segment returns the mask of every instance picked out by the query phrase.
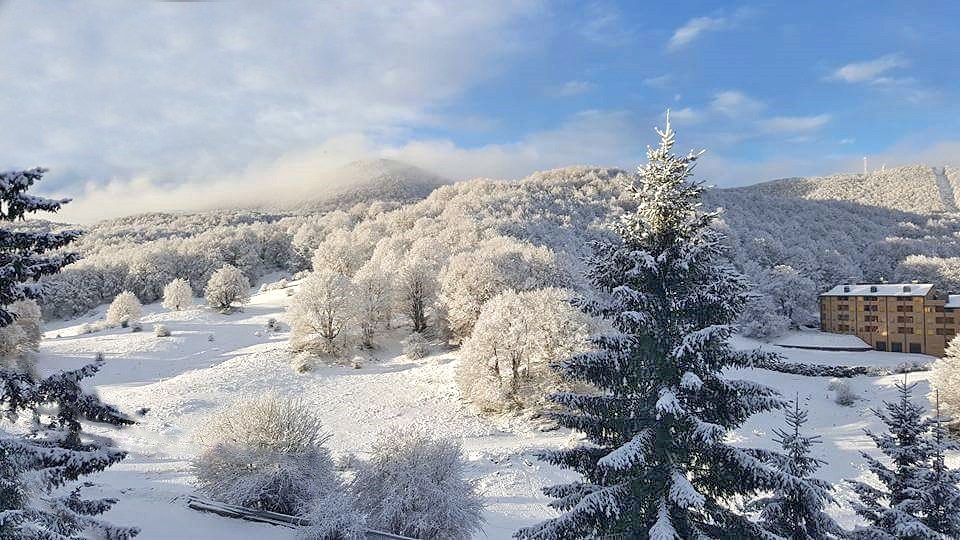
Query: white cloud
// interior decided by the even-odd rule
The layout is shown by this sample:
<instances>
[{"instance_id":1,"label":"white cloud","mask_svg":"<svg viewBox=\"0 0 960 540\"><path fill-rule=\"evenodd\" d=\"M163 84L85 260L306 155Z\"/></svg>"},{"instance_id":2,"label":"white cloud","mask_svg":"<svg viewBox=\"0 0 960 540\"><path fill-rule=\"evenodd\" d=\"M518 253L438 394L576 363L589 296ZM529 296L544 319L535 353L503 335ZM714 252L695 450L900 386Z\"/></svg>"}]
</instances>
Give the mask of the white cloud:
<instances>
[{"instance_id":1,"label":"white cloud","mask_svg":"<svg viewBox=\"0 0 960 540\"><path fill-rule=\"evenodd\" d=\"M3 3L0 21L0 72L6 74L0 110L5 125L19 128L0 130L0 169L41 165L52 168L50 183L144 176L166 181L183 181L236 174L255 163L264 163L346 133L359 132L379 140L401 140L414 130L445 125L444 109L469 89L504 69L504 59L529 46L526 21L540 13L540 2L499 0L468 4L443 0L366 2L245 2L242 7L229 2L98 2L95 6L66 3L54 9L32 2ZM484 35L486 45L478 48L469 35Z\"/></svg>"},{"instance_id":2,"label":"white cloud","mask_svg":"<svg viewBox=\"0 0 960 540\"><path fill-rule=\"evenodd\" d=\"M552 89L551 94L560 97L571 97L581 95L591 91L597 86L593 83L588 81L578 80L572 80L564 83L556 88Z\"/></svg>"},{"instance_id":3,"label":"white cloud","mask_svg":"<svg viewBox=\"0 0 960 540\"><path fill-rule=\"evenodd\" d=\"M728 15L694 17L674 31L667 45L667 50L675 51L685 47L706 33L712 31L727 30L735 27L742 21L755 14L755 9L743 7Z\"/></svg>"},{"instance_id":4,"label":"white cloud","mask_svg":"<svg viewBox=\"0 0 960 540\"><path fill-rule=\"evenodd\" d=\"M813 116L777 116L761 121L761 126L765 131L775 133L799 133L815 131L828 123L832 117L828 114L821 114Z\"/></svg>"},{"instance_id":5,"label":"white cloud","mask_svg":"<svg viewBox=\"0 0 960 540\"><path fill-rule=\"evenodd\" d=\"M881 77L882 74L893 69L906 66L910 64L904 56L899 54L889 54L872 60L847 64L835 70L828 79L852 83L868 82L873 83L883 83L894 82L893 78Z\"/></svg>"},{"instance_id":6,"label":"white cloud","mask_svg":"<svg viewBox=\"0 0 960 540\"><path fill-rule=\"evenodd\" d=\"M727 23L726 19L722 17L712 17L704 16L691 19L682 26L676 29L670 39L667 48L670 50L676 50L692 42L705 32L720 29L726 27Z\"/></svg>"},{"instance_id":7,"label":"white cloud","mask_svg":"<svg viewBox=\"0 0 960 540\"><path fill-rule=\"evenodd\" d=\"M688 125L697 123L703 120L703 113L689 107L680 109L670 111L670 115L671 121L679 125Z\"/></svg>"},{"instance_id":8,"label":"white cloud","mask_svg":"<svg viewBox=\"0 0 960 540\"><path fill-rule=\"evenodd\" d=\"M765 107L764 103L748 96L742 92L730 90L717 93L711 102L711 108L716 111L730 117L752 115L762 111Z\"/></svg>"}]
</instances>

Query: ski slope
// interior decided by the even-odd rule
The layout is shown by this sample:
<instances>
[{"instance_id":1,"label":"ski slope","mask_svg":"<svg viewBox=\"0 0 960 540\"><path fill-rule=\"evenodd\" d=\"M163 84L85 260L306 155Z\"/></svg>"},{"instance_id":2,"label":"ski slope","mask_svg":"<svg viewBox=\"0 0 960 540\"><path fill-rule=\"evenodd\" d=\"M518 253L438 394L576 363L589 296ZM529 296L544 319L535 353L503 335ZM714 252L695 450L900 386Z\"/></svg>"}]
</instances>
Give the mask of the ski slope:
<instances>
[{"instance_id":1,"label":"ski slope","mask_svg":"<svg viewBox=\"0 0 960 540\"><path fill-rule=\"evenodd\" d=\"M480 417L460 397L453 378L458 361L456 351L442 352L414 362L403 357L398 344L405 334L399 329L382 340L384 346L365 360L361 368L323 366L302 375L291 370L284 311L289 298L284 289L254 294L243 311L224 315L200 306L180 312L168 312L157 304L145 306L142 333L120 328L82 335L82 324L102 318L104 307L85 318L48 325L38 358L42 373L80 366L102 351L108 362L90 383L103 398L139 420L136 426L120 429L92 425L90 433L110 439L130 453L126 460L91 479L97 484L87 492L117 497L121 501L105 516L114 523L138 525L144 540L176 538L231 539L296 538L294 530L233 520L186 509L185 496L192 492L189 459L202 448L198 439L207 416L237 400L270 392L299 398L320 413L332 437L328 443L335 454L364 453L383 428L417 425L435 434L461 438L472 475L487 499L485 531L477 538L506 539L518 528L550 515L541 487L573 478L572 474L542 463L533 456L539 448L576 444L578 437L564 430L551 430L542 422L522 416ZM849 407L833 404L827 378L805 377L758 370L734 374L774 386L790 399L797 395L810 410L809 431L824 436L814 455L828 462L820 476L838 485L839 506L832 511L845 527L857 522L845 502L850 493L841 480L863 475L859 451L874 451L861 430L880 426L869 410L894 397L896 377L857 377L849 382L861 399ZM893 367L904 361L933 360L929 357L897 353L812 351L762 345L798 362ZM754 416L732 437L743 445L772 447L772 429L783 424L779 413ZM919 384L916 400L924 400L928 389L925 372L909 376ZM152 327L161 322L173 332L169 338L155 338ZM757 342L737 337L733 344L740 349L760 346ZM267 331L267 321L274 317L282 323L281 332ZM149 409L142 417L135 411Z\"/></svg>"}]
</instances>

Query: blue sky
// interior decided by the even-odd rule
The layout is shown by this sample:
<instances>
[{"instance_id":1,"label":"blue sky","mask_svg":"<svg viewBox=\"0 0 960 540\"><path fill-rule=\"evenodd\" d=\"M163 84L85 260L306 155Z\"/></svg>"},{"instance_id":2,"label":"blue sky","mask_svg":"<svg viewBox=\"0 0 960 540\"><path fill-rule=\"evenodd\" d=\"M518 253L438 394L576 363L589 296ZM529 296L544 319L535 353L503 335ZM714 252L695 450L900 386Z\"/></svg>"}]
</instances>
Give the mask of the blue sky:
<instances>
[{"instance_id":1,"label":"blue sky","mask_svg":"<svg viewBox=\"0 0 960 540\"><path fill-rule=\"evenodd\" d=\"M106 214L104 200L125 211L184 208L216 202L226 196L259 198L271 192L309 190L328 180L323 172L354 159L391 156L457 179L479 176L515 178L539 169L575 164L633 167L639 163L665 108L672 108L681 146L708 149L699 172L714 185L731 186L783 177L859 170L865 155L871 167L919 162L939 165L960 162L960 62L960 4L953 2L622 2L540 2L536 1L440 2L35 2L0 0L0 70L6 79L0 97L0 167L51 166L48 190L77 197L77 217Z\"/></svg>"}]
</instances>

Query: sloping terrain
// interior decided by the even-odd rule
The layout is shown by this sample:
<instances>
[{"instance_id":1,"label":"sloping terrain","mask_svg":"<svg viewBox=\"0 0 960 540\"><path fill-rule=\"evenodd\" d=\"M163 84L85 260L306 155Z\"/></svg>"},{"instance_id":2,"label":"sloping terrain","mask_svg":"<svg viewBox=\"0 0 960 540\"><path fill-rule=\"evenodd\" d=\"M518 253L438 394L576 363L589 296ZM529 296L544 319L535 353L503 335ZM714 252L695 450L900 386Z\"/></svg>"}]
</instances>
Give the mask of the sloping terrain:
<instances>
[{"instance_id":1,"label":"sloping terrain","mask_svg":"<svg viewBox=\"0 0 960 540\"><path fill-rule=\"evenodd\" d=\"M535 460L535 450L576 443L577 436L564 430L542 431L543 424L520 417L481 418L460 396L453 377L459 359L456 352L441 352L413 362L398 353L402 330L382 340L381 347L358 369L322 366L312 373L296 374L291 370L286 331L268 333L265 322L273 316L284 323L287 294L279 290L256 294L243 312L225 315L201 307L170 313L155 305L147 306L143 333L119 329L82 335L82 324L103 315L101 309L88 318L54 324L48 328L40 356L40 369L45 372L80 365L102 350L108 359L105 368L91 381L103 398L130 413L146 407L136 426L123 429L96 427L92 431L131 452L127 460L92 479L97 484L89 490L121 499L106 517L114 522L141 526L143 540L178 538L230 539L295 538L295 531L201 514L186 508L183 497L192 492L189 459L200 450L195 436L211 413L239 399L268 392L301 398L323 416L334 453L363 453L383 428L416 424L437 434L462 438L471 477L476 479L487 503L485 532L476 538L507 539L518 528L550 515L541 487L570 478L570 474ZM850 385L862 399L849 408L832 403L827 387L829 380L757 370L735 374L774 386L790 399L796 395L811 409L809 431L825 438L814 450L815 455L829 462L820 476L838 485L839 506L831 509L847 526L855 522L845 501L850 494L840 481L863 475L860 450L873 451L861 429L879 427L869 409L894 396L893 385L899 376L853 378ZM763 345L784 355L789 361L892 367L904 361L929 361L927 356L888 353L844 353L795 350ZM733 438L744 445L772 447L772 429L783 424L778 413L753 417ZM161 322L174 333L170 338L155 338L151 327ZM917 401L928 392L924 373L911 375L920 384ZM737 348L754 348L758 343L737 338Z\"/></svg>"}]
</instances>

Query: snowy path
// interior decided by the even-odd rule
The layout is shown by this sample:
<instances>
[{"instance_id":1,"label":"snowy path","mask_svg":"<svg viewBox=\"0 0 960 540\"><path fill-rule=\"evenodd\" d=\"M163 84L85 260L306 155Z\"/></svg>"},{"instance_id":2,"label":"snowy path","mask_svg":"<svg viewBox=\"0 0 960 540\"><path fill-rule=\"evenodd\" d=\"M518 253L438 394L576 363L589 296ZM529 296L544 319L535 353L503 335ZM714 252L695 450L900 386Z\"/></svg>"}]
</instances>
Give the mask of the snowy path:
<instances>
[{"instance_id":1,"label":"snowy path","mask_svg":"<svg viewBox=\"0 0 960 540\"><path fill-rule=\"evenodd\" d=\"M306 375L291 371L286 332L266 333L266 321L273 316L282 322L286 296L281 290L256 295L243 313L224 315L200 308L173 314L147 305L143 333L116 330L76 336L83 321L71 321L49 329L41 351L41 370L47 371L80 365L104 350L108 363L94 381L104 399L131 413L144 406L150 409L137 425L126 429L94 428L95 434L110 437L131 453L126 461L93 479L101 485L92 489L122 500L107 516L112 522L142 526L144 540L176 538L231 539L294 538L292 530L231 520L187 510L182 497L192 492L189 460L200 448L193 436L210 414L235 400L270 392L301 398L321 414L332 437L329 444L335 453L364 452L384 428L415 425L441 435L461 438L470 463L469 472L487 498L486 529L478 538L507 539L517 529L550 515L540 488L573 477L533 458L535 450L575 443L577 437L561 430L543 433L534 424L519 418L486 419L477 415L460 398L453 378L458 359L455 353L444 353L411 362L398 354L400 332L385 341L388 345L361 369L322 367ZM810 431L824 436L824 443L814 448L817 456L830 462L820 473L823 478L836 484L862 474L859 450L871 450L861 429L878 426L869 409L894 396L894 377L852 379L851 386L863 398L850 408L833 404L826 389L829 380L751 370L737 375L775 386L788 398L797 394L810 409ZM791 360L823 364L874 365L893 366L905 360L930 359L916 355L869 352L854 353L810 351L769 346ZM753 417L733 438L744 445L770 447L772 430L783 423L779 413ZM151 327L160 321L174 332L171 338L155 338ZM854 523L847 504L833 510L846 525ZM924 373L911 376L921 384L916 399L921 401L927 391ZM737 338L737 348L753 348L757 343ZM850 494L841 484L838 499L845 500Z\"/></svg>"},{"instance_id":2,"label":"snowy path","mask_svg":"<svg viewBox=\"0 0 960 540\"><path fill-rule=\"evenodd\" d=\"M948 212L959 212L956 200L956 195L952 185L947 177L945 167L933 167L933 171L937 181L940 195L944 205Z\"/></svg>"}]
</instances>

